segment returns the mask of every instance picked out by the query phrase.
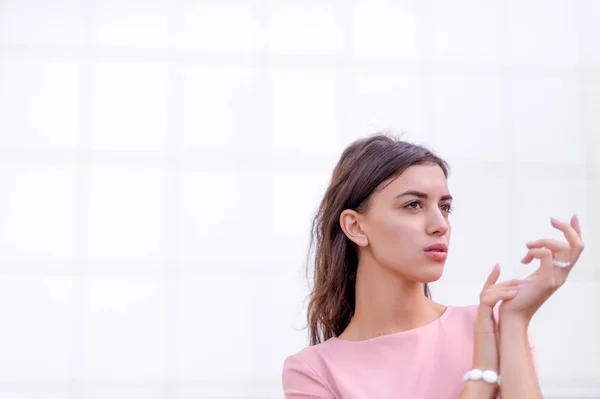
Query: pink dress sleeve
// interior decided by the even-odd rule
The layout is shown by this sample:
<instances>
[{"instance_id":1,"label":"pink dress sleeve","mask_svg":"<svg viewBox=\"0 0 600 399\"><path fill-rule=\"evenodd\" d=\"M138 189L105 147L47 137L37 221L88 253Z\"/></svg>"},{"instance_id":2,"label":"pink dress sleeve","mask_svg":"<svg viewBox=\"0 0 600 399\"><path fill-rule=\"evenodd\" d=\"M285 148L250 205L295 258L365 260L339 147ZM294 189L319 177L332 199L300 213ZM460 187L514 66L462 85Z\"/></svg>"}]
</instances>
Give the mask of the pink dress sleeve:
<instances>
[{"instance_id":1,"label":"pink dress sleeve","mask_svg":"<svg viewBox=\"0 0 600 399\"><path fill-rule=\"evenodd\" d=\"M334 399L334 396L328 388L325 382L316 372L313 368L303 361L296 355L292 355L285 359L282 376L282 383L285 399Z\"/></svg>"}]
</instances>

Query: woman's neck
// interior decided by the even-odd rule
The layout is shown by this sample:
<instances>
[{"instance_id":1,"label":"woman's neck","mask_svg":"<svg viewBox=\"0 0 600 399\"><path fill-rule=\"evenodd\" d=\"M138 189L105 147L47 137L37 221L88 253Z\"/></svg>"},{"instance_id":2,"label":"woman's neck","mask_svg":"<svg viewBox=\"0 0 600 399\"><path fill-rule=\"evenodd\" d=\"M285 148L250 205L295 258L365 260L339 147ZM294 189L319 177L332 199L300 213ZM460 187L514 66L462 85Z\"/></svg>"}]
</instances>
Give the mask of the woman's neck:
<instances>
[{"instance_id":1,"label":"woman's neck","mask_svg":"<svg viewBox=\"0 0 600 399\"><path fill-rule=\"evenodd\" d=\"M419 327L429 323L441 316L445 310L445 306L436 303L427 298L424 293L424 284L405 280L397 274L374 263L360 262L357 272L355 294L355 312L350 324L339 338L350 340L363 340L389 334L405 331Z\"/></svg>"}]
</instances>

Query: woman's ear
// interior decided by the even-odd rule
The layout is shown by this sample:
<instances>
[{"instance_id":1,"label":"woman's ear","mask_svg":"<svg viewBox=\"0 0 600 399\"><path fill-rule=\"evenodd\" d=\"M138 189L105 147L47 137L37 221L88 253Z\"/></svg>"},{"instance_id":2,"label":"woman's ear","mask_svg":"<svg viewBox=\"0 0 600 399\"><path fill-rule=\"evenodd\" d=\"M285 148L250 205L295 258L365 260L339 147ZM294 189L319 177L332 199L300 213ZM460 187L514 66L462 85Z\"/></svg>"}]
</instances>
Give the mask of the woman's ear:
<instances>
[{"instance_id":1,"label":"woman's ear","mask_svg":"<svg viewBox=\"0 0 600 399\"><path fill-rule=\"evenodd\" d=\"M341 213L339 221L341 227L345 235L353 242L357 245L363 247L368 246L368 239L361 225L361 215L357 212L353 210L347 209Z\"/></svg>"}]
</instances>

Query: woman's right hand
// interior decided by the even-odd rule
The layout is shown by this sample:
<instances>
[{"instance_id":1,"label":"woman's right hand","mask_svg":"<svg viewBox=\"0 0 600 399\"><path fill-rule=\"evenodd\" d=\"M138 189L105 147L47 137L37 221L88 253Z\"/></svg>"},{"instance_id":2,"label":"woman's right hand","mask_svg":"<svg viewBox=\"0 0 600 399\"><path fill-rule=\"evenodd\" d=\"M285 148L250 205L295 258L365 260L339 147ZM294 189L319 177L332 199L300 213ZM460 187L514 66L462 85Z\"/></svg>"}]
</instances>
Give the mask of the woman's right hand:
<instances>
[{"instance_id":1,"label":"woman's right hand","mask_svg":"<svg viewBox=\"0 0 600 399\"><path fill-rule=\"evenodd\" d=\"M474 343L472 364L472 368L483 370L492 370L499 373L499 352L498 325L494 317L494 307L501 300L508 301L515 297L518 291L525 283L521 280L513 280L496 284L500 274L500 268L497 264L492 270L485 283L480 295L480 302L478 311L474 325ZM470 381L466 384L464 389L460 398L491 398L496 397L498 386L480 380L478 381Z\"/></svg>"}]
</instances>

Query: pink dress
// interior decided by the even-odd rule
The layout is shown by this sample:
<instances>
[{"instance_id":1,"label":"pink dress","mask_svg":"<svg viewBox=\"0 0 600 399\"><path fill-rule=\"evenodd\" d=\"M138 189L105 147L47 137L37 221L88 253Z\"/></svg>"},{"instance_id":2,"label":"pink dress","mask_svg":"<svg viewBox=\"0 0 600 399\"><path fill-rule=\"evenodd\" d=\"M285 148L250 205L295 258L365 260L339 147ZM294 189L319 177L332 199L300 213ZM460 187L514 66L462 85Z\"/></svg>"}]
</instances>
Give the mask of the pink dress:
<instances>
[{"instance_id":1,"label":"pink dress","mask_svg":"<svg viewBox=\"0 0 600 399\"><path fill-rule=\"evenodd\" d=\"M360 341L350 341L332 338L318 345L308 347L285 359L282 377L283 388L286 399L330 398L343 399L443 399L458 398L463 390L463 376L472 366L473 344L473 327L478 305L461 307L449 306L442 316L430 323L419 328ZM535 354L530 335L530 345L535 359Z\"/></svg>"}]
</instances>

